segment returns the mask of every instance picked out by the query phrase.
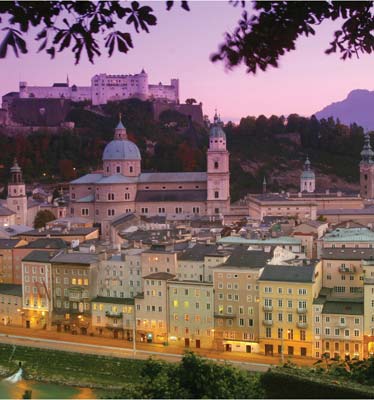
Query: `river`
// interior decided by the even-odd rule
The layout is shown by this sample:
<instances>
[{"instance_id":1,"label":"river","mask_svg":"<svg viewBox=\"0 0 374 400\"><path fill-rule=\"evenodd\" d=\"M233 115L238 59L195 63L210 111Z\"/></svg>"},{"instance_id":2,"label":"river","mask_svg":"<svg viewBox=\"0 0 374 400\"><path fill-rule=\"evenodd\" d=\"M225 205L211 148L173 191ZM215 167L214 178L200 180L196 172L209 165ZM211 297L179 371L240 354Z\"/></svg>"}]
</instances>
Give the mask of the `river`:
<instances>
[{"instance_id":1,"label":"river","mask_svg":"<svg viewBox=\"0 0 374 400\"><path fill-rule=\"evenodd\" d=\"M32 399L92 399L96 398L94 391L89 388L81 388L40 382L23 379L15 383L11 383L3 380L0 381L0 399L22 399L25 390L32 390Z\"/></svg>"}]
</instances>

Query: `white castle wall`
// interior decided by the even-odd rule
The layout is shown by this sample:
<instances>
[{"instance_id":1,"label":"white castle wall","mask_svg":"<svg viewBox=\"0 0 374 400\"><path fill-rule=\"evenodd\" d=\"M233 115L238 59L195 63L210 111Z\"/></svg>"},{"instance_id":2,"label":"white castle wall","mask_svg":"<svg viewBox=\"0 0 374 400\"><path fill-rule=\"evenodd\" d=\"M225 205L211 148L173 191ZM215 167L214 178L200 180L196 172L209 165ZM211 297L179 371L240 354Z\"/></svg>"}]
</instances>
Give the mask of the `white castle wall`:
<instances>
[{"instance_id":1,"label":"white castle wall","mask_svg":"<svg viewBox=\"0 0 374 400\"><path fill-rule=\"evenodd\" d=\"M22 81L19 85L20 98L63 98L78 101L91 100L93 105L105 104L109 101L121 100L131 98L140 98L141 100L154 99L162 99L171 102L179 103L179 79L171 79L170 85L164 85L160 83L157 85L148 85L148 74L143 70L141 73L133 75L115 75L99 74L94 76L91 80L91 86L79 86L66 84L66 86L61 85L55 86L28 86L26 82Z\"/></svg>"}]
</instances>

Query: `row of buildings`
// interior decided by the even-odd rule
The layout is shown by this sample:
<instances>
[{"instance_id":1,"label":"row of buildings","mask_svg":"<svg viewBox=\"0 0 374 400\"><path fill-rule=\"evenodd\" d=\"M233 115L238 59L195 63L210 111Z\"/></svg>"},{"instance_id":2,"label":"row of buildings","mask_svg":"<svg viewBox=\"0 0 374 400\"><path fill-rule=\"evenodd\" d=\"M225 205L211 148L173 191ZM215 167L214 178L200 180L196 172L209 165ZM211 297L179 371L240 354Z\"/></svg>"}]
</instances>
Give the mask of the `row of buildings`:
<instances>
[{"instance_id":1,"label":"row of buildings","mask_svg":"<svg viewBox=\"0 0 374 400\"><path fill-rule=\"evenodd\" d=\"M325 231L322 237L314 239L321 245L319 259L307 259L302 239L298 235L265 239L248 239L235 235L218 239L215 244L199 243L186 247L182 250L167 250L156 245L113 252L91 248L87 251L74 251L63 246L62 241L44 238L44 249L29 249L24 257L15 261L15 270L21 273L21 283L15 284L10 276L0 284L0 312L2 323L40 329L54 329L73 333L101 335L127 340L151 342L188 347L263 354L271 356L294 356L319 358L326 353L331 357L364 358L374 352L374 266L373 231L362 227L351 227ZM23 242L18 247L28 248ZM2 250L1 260L6 256ZM42 247L40 242L33 247Z\"/></svg>"}]
</instances>

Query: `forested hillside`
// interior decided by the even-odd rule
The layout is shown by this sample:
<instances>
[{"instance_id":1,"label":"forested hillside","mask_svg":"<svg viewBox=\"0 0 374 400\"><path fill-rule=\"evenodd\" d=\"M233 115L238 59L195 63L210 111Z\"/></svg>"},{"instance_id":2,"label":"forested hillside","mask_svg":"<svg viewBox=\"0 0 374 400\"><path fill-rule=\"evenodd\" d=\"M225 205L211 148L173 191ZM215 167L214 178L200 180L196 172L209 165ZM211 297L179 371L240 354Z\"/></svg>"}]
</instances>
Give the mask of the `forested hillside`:
<instances>
[{"instance_id":1,"label":"forested hillside","mask_svg":"<svg viewBox=\"0 0 374 400\"><path fill-rule=\"evenodd\" d=\"M3 184L7 181L12 160L16 155L28 181L45 181L68 180L92 170L100 168L102 151L106 143L112 139L119 112L121 112L130 138L139 146L142 154L142 171L192 171L205 170L208 133L207 127L191 125L186 117L174 111L164 112L160 117L160 121L153 121L151 103L137 100L129 100L108 104L94 111L86 109L84 104L79 104L71 112L68 119L75 122L76 129L72 131L61 131L58 135L41 131L35 132L27 136L19 135L12 138L0 133L1 159L0 179ZM363 140L363 130L355 124L348 127L331 119L319 121L313 117L309 119L293 114L286 121L284 117L244 117L237 126L229 122L224 127L231 156L231 194L234 201L249 191L261 190L263 177L266 176L270 190L297 190L299 175L306 155L308 154L317 173L317 185L322 188L339 187L351 188L358 182L358 166Z\"/></svg>"}]
</instances>

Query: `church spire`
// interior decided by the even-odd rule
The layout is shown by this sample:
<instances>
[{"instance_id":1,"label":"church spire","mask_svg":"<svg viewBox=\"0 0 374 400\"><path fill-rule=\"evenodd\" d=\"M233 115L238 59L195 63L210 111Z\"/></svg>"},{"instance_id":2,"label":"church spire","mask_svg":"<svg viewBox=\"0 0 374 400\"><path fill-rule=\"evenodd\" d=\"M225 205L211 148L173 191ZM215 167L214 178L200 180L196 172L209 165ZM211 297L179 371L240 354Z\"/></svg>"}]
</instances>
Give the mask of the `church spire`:
<instances>
[{"instance_id":1,"label":"church spire","mask_svg":"<svg viewBox=\"0 0 374 400\"><path fill-rule=\"evenodd\" d=\"M364 133L364 145L362 150L361 153L362 160L361 163L366 164L370 164L374 163L373 159L374 155L374 153L371 147L370 141L370 137L368 133L366 133L368 132Z\"/></svg>"},{"instance_id":2,"label":"church spire","mask_svg":"<svg viewBox=\"0 0 374 400\"><path fill-rule=\"evenodd\" d=\"M122 114L120 111L119 116L119 121L115 129L115 140L123 140L127 139L127 134L126 129L122 122Z\"/></svg>"},{"instance_id":3,"label":"church spire","mask_svg":"<svg viewBox=\"0 0 374 400\"><path fill-rule=\"evenodd\" d=\"M13 165L10 170L11 174L11 182L14 184L18 184L23 183L22 175L22 171L19 165L18 164L16 157L14 159Z\"/></svg>"}]
</instances>

